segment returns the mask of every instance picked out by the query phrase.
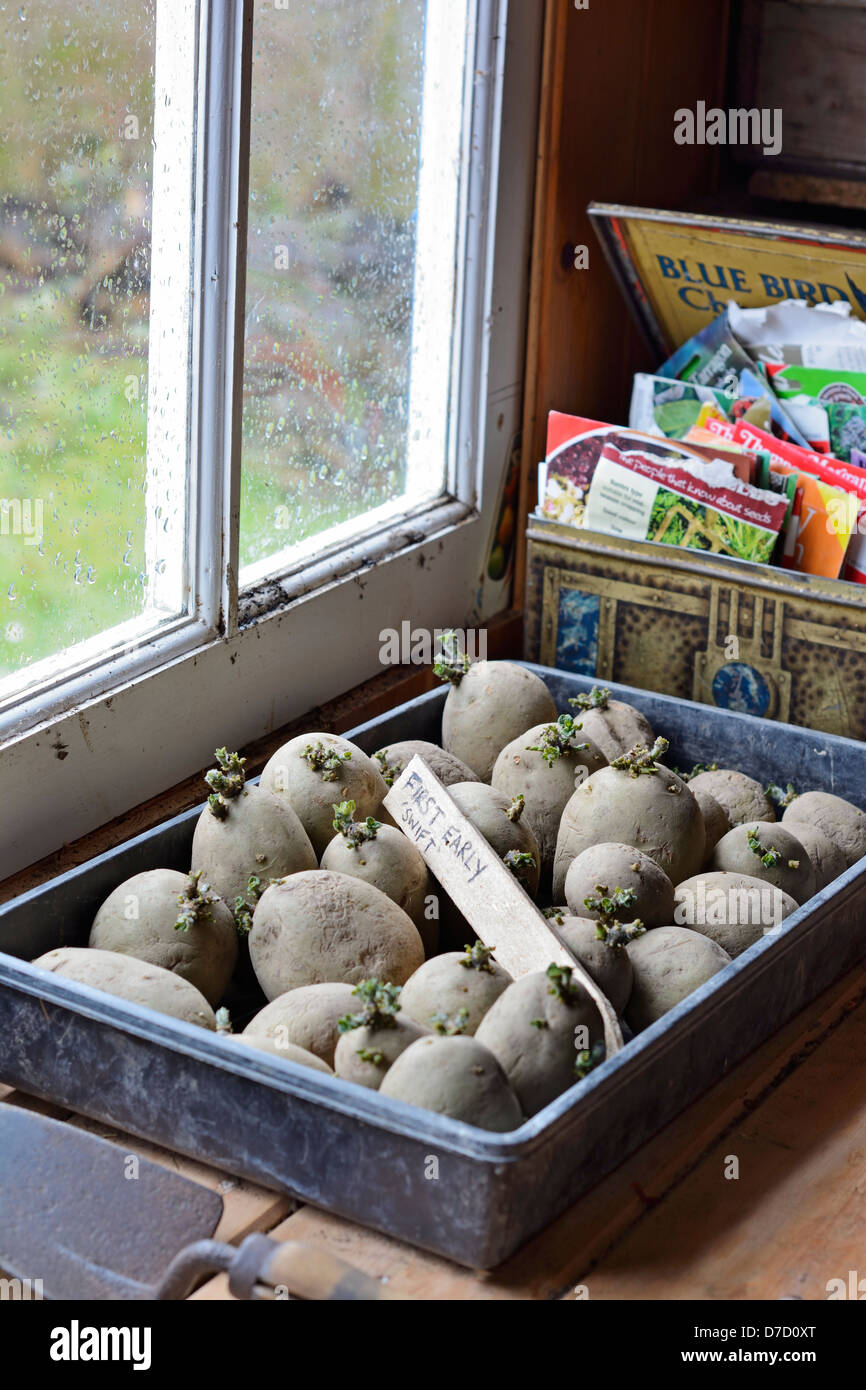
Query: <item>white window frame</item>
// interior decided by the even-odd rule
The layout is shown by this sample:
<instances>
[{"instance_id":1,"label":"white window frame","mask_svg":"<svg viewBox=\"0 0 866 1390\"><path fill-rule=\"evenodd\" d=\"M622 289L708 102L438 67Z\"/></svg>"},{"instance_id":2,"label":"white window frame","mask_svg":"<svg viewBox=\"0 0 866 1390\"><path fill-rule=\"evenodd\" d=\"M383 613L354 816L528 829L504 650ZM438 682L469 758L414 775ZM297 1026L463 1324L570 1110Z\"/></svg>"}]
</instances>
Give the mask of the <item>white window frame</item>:
<instances>
[{"instance_id":1,"label":"white window frame","mask_svg":"<svg viewBox=\"0 0 866 1390\"><path fill-rule=\"evenodd\" d=\"M189 511L193 522L188 613L142 643L128 634L107 660L92 659L0 715L2 804L16 808L0 841L0 878L153 796L207 764L217 744L245 745L380 671L378 633L410 617L415 626L433 628L485 617L477 608L480 573L498 498L491 481L502 469L503 440L519 423L543 5L513 6L505 43L507 0L471 0L460 189L461 209L456 291L459 350L452 359L452 415L447 496L406 510L340 546L334 537L321 537L315 557L268 571L257 586L238 594L240 459L252 0L176 0L176 12L196 8L200 80L196 118L195 247L192 300ZM508 131L508 157L500 162L500 134ZM185 426L175 419L171 439Z\"/></svg>"}]
</instances>

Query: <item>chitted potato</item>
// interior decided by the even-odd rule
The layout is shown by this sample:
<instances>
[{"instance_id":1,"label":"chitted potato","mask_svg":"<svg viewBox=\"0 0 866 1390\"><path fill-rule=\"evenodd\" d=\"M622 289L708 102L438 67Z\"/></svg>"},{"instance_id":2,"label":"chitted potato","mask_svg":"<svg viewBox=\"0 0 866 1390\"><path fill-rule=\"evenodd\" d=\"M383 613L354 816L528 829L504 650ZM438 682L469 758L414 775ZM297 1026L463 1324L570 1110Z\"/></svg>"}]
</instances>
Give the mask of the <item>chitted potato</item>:
<instances>
[{"instance_id":1,"label":"chitted potato","mask_svg":"<svg viewBox=\"0 0 866 1390\"><path fill-rule=\"evenodd\" d=\"M322 1059L310 1051L291 1043L285 1043L273 1036L256 1035L245 1032L240 1034L227 1034L232 1041L310 1068L333 1076L333 1069Z\"/></svg>"},{"instance_id":2,"label":"chitted potato","mask_svg":"<svg viewBox=\"0 0 866 1390\"><path fill-rule=\"evenodd\" d=\"M389 787L393 784L409 764L414 756L419 756L443 785L448 786L456 782L469 782L479 780L471 768L460 759L437 745L423 740L406 740L391 744L373 754Z\"/></svg>"},{"instance_id":3,"label":"chitted potato","mask_svg":"<svg viewBox=\"0 0 866 1390\"><path fill-rule=\"evenodd\" d=\"M618 1015L623 1013L632 989L632 964L626 950L626 939L617 944L618 937L615 929L587 917L567 916L557 926L558 933L572 953L603 992Z\"/></svg>"},{"instance_id":4,"label":"chitted potato","mask_svg":"<svg viewBox=\"0 0 866 1390\"><path fill-rule=\"evenodd\" d=\"M494 1132L506 1132L520 1127L523 1117L518 1100L498 1062L491 1052L473 1037L433 1035L419 1039L403 1052L389 1069L379 1089L380 1094L445 1115Z\"/></svg>"},{"instance_id":5,"label":"chitted potato","mask_svg":"<svg viewBox=\"0 0 866 1390\"><path fill-rule=\"evenodd\" d=\"M624 1017L636 1034L661 1017L730 962L730 956L719 944L700 932L678 926L665 926L648 932L627 946L633 969L633 987Z\"/></svg>"},{"instance_id":6,"label":"chitted potato","mask_svg":"<svg viewBox=\"0 0 866 1390\"><path fill-rule=\"evenodd\" d=\"M717 843L710 861L710 869L743 874L766 881L788 894L799 904L806 902L815 892L815 876L811 861L802 844L795 838L792 829L774 822L751 822L735 827Z\"/></svg>"},{"instance_id":7,"label":"chitted potato","mask_svg":"<svg viewBox=\"0 0 866 1390\"><path fill-rule=\"evenodd\" d=\"M555 927L559 927L570 914L570 909L566 903L562 905L556 905L543 909L543 913L544 917L551 921Z\"/></svg>"},{"instance_id":8,"label":"chitted potato","mask_svg":"<svg viewBox=\"0 0 866 1390\"><path fill-rule=\"evenodd\" d=\"M442 743L446 750L466 763L481 781L489 782L498 753L528 728L556 721L556 707L553 698L542 680L528 669L506 661L479 661L470 665L464 657L452 662L437 662L437 673L451 682L442 717Z\"/></svg>"},{"instance_id":9,"label":"chitted potato","mask_svg":"<svg viewBox=\"0 0 866 1390\"><path fill-rule=\"evenodd\" d=\"M708 792L725 812L732 828L738 825L755 821L772 822L777 819L774 805L760 783L753 778L739 771L728 769L711 769L699 773L690 779L688 784L694 796L702 792Z\"/></svg>"},{"instance_id":10,"label":"chitted potato","mask_svg":"<svg viewBox=\"0 0 866 1390\"><path fill-rule=\"evenodd\" d=\"M574 709L574 717L580 721L584 736L593 740L608 761L628 752L636 745L650 746L654 739L654 731L645 716L631 704L613 699L607 689L593 687L592 691L570 699L569 703Z\"/></svg>"},{"instance_id":11,"label":"chitted potato","mask_svg":"<svg viewBox=\"0 0 866 1390\"><path fill-rule=\"evenodd\" d=\"M178 974L129 955L87 947L63 947L51 951L34 960L33 964L58 975L207 1029L216 1030L216 1021L212 1008L196 987Z\"/></svg>"},{"instance_id":12,"label":"chitted potato","mask_svg":"<svg viewBox=\"0 0 866 1390\"><path fill-rule=\"evenodd\" d=\"M695 786L696 778L688 781L689 788L698 803L703 816L706 834L706 843L705 854L709 856L720 839L733 827L727 812L705 786Z\"/></svg>"},{"instance_id":13,"label":"chitted potato","mask_svg":"<svg viewBox=\"0 0 866 1390\"><path fill-rule=\"evenodd\" d=\"M571 917L598 919L604 915L599 897L621 890L631 898L624 906L625 920L639 919L648 928L669 924L673 921L674 890L672 882L655 861L640 850L623 843L603 843L591 845L574 858L569 866L565 879L565 895ZM596 900L592 906L587 904L587 898Z\"/></svg>"},{"instance_id":14,"label":"chitted potato","mask_svg":"<svg viewBox=\"0 0 866 1390\"><path fill-rule=\"evenodd\" d=\"M449 794L462 813L488 842L497 855L504 858L510 854L528 854L533 858L535 867L526 864L519 877L530 896L536 896L539 880L540 850L534 831L523 817L525 803L520 797L512 799L490 786L479 782L451 784Z\"/></svg>"},{"instance_id":15,"label":"chitted potato","mask_svg":"<svg viewBox=\"0 0 866 1390\"><path fill-rule=\"evenodd\" d=\"M383 824L371 817L356 821L354 803L350 801L336 807L333 820L337 832L322 856L320 868L349 875L370 883L384 893L410 917L421 935L427 954L432 954L438 942L438 920L427 918L431 885L426 863L415 845L397 828Z\"/></svg>"},{"instance_id":16,"label":"chitted potato","mask_svg":"<svg viewBox=\"0 0 866 1390\"><path fill-rule=\"evenodd\" d=\"M552 966L546 971L532 972L514 981L484 1016L475 1035L498 1059L519 1101L524 1114L530 1117L578 1080L575 1066L579 1052L590 1049L605 1037L600 1013L583 986L571 978L569 967Z\"/></svg>"},{"instance_id":17,"label":"chitted potato","mask_svg":"<svg viewBox=\"0 0 866 1390\"><path fill-rule=\"evenodd\" d=\"M559 825L564 808L580 781L606 764L606 757L594 742L585 736L580 721L563 714L555 723L535 725L503 748L495 760L490 784L509 799L524 795L527 820L535 833L541 854L542 870L549 874L552 870Z\"/></svg>"},{"instance_id":18,"label":"chitted potato","mask_svg":"<svg viewBox=\"0 0 866 1390\"><path fill-rule=\"evenodd\" d=\"M235 914L243 930L248 929L250 913L260 892L270 878L279 878L316 867L316 856L303 826L291 806L260 787L245 785L244 758L220 748L216 753L218 767L205 776L212 793L196 824L191 853L193 870L201 870L206 880Z\"/></svg>"},{"instance_id":19,"label":"chitted potato","mask_svg":"<svg viewBox=\"0 0 866 1390\"><path fill-rule=\"evenodd\" d=\"M375 815L388 791L388 786L377 763L354 744L338 736L321 731L294 737L274 753L262 772L261 787L291 804L300 819L318 858L322 855L333 837L334 804L353 800L359 817Z\"/></svg>"},{"instance_id":20,"label":"chitted potato","mask_svg":"<svg viewBox=\"0 0 866 1390\"><path fill-rule=\"evenodd\" d=\"M266 889L256 907L249 939L250 956L257 978L268 1000L302 986L331 980L354 984L372 976L401 984L424 962L424 948L419 934L408 915L380 890L358 878L326 869L296 874Z\"/></svg>"},{"instance_id":21,"label":"chitted potato","mask_svg":"<svg viewBox=\"0 0 866 1390\"><path fill-rule=\"evenodd\" d=\"M243 1036L273 1043L277 1046L295 1046L313 1053L329 1066L333 1066L335 1050L339 1036L339 1020L354 1008L353 985L346 983L326 982L296 988L276 997L253 1017L245 1028Z\"/></svg>"},{"instance_id":22,"label":"chitted potato","mask_svg":"<svg viewBox=\"0 0 866 1390\"><path fill-rule=\"evenodd\" d=\"M674 924L691 928L715 941L733 958L780 924L798 905L792 897L765 880L745 874L721 871L704 871L678 885L675 891L676 901L673 917Z\"/></svg>"},{"instance_id":23,"label":"chitted potato","mask_svg":"<svg viewBox=\"0 0 866 1390\"><path fill-rule=\"evenodd\" d=\"M446 952L427 961L412 975L402 989L401 1006L404 1013L419 1023L432 1027L435 1020L451 1019L462 1023L462 1032L473 1036L484 1016L512 981L510 974L491 957L491 949L478 942L459 952Z\"/></svg>"},{"instance_id":24,"label":"chitted potato","mask_svg":"<svg viewBox=\"0 0 866 1390\"><path fill-rule=\"evenodd\" d=\"M667 746L665 739L658 739L652 749L635 750L615 760L620 766L610 765L589 776L575 791L563 812L554 862L553 897L556 902L564 896L566 875L573 860L590 846L613 843L635 846L655 862L674 883L698 871L704 865L706 834L702 813L686 782L655 760Z\"/></svg>"},{"instance_id":25,"label":"chitted potato","mask_svg":"<svg viewBox=\"0 0 866 1390\"><path fill-rule=\"evenodd\" d=\"M338 1076L372 1089L378 1089L390 1067L407 1047L431 1031L400 1011L400 987L373 979L362 982L354 989L355 1009L339 1021L340 1034L335 1053L335 1070Z\"/></svg>"},{"instance_id":26,"label":"chitted potato","mask_svg":"<svg viewBox=\"0 0 866 1390\"><path fill-rule=\"evenodd\" d=\"M787 822L791 829L808 854L815 874L815 891L819 892L847 870L848 864L846 854L838 842L827 835L821 828L806 821Z\"/></svg>"},{"instance_id":27,"label":"chitted potato","mask_svg":"<svg viewBox=\"0 0 866 1390\"><path fill-rule=\"evenodd\" d=\"M169 869L140 872L117 887L99 908L91 929L88 946L135 957L168 970L191 982L214 1007L222 997L234 972L238 954L238 936L232 912L202 881L199 873L188 875Z\"/></svg>"},{"instance_id":28,"label":"chitted potato","mask_svg":"<svg viewBox=\"0 0 866 1390\"><path fill-rule=\"evenodd\" d=\"M798 835L798 826L805 823L814 826L835 843L845 857L846 867L850 867L866 854L866 817L859 808L842 798L830 793L811 791L796 797L786 809L782 818L783 823L794 835Z\"/></svg>"}]
</instances>

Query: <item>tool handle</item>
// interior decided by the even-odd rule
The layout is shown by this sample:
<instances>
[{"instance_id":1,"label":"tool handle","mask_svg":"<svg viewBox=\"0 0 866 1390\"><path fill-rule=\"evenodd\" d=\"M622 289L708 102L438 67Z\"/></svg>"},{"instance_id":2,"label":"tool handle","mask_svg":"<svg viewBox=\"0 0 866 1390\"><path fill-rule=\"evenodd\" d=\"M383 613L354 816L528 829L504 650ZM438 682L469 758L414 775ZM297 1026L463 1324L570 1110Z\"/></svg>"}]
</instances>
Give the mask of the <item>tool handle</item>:
<instances>
[{"instance_id":1,"label":"tool handle","mask_svg":"<svg viewBox=\"0 0 866 1390\"><path fill-rule=\"evenodd\" d=\"M390 1295L383 1284L342 1260L314 1246L296 1241L277 1242L263 1235L250 1235L241 1245L229 1271L230 1291L239 1298L271 1299L289 1295L306 1300L325 1301L368 1301L388 1299Z\"/></svg>"}]
</instances>

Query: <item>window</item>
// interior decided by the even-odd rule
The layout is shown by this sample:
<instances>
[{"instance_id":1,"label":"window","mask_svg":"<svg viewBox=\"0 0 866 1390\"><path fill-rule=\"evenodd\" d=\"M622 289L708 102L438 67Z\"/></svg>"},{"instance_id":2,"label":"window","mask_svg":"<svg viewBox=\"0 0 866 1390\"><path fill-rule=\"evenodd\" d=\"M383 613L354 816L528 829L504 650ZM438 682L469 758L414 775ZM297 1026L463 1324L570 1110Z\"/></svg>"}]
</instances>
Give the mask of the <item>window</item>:
<instances>
[{"instance_id":1,"label":"window","mask_svg":"<svg viewBox=\"0 0 866 1390\"><path fill-rule=\"evenodd\" d=\"M0 77L8 83L0 123L0 364L4 390L0 461L0 776L18 812L0 848L1 876L204 766L218 742L244 743L377 672L382 627L480 620L497 600L479 584L519 413L542 7L512 5L506 32L504 0L260 0L151 0L132 9L102 0L74 0L39 8L0 3ZM18 266L3 264L4 246L25 245Z\"/></svg>"},{"instance_id":2,"label":"window","mask_svg":"<svg viewBox=\"0 0 866 1390\"><path fill-rule=\"evenodd\" d=\"M241 525L241 580L248 583L322 549L444 493L447 481L445 443L436 424L448 417L448 357L434 350L429 289L435 287L435 302L453 303L463 55L440 27L447 7L431 8L428 25L424 0L359 0L354 4L262 11L256 22L253 62L244 378ZM421 151L424 84L449 117L427 125L427 147ZM439 347L450 343L451 323L439 324ZM430 195L435 180L440 201L436 207Z\"/></svg>"},{"instance_id":3,"label":"window","mask_svg":"<svg viewBox=\"0 0 866 1390\"><path fill-rule=\"evenodd\" d=\"M13 712L24 690L57 685L57 676L92 668L109 653L125 650L187 612L187 494L185 471L188 395L191 256L186 230L192 198L195 28L192 4L156 14L156 0L137 7L134 19L92 0L69 0L58 7L1 5L0 81L4 91L0 176L0 358L4 443L0 457L0 709Z\"/></svg>"},{"instance_id":4,"label":"window","mask_svg":"<svg viewBox=\"0 0 866 1390\"><path fill-rule=\"evenodd\" d=\"M91 3L56 7L0 6L4 39L0 50L4 119L0 169L0 378L4 414L0 482L3 540L0 556L0 676L6 677L123 622L139 621L148 609L165 555L147 552L145 423L146 419L155 21L152 4L143 6L133 29Z\"/></svg>"}]
</instances>

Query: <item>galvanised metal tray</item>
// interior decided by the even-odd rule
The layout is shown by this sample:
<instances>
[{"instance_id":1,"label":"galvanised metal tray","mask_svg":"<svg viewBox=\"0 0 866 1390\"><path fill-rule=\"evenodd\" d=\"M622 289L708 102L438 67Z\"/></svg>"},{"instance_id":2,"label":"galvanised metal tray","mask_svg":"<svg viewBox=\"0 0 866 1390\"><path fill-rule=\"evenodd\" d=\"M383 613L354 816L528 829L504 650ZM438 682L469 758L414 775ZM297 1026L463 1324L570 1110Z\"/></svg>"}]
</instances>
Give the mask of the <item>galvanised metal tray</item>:
<instances>
[{"instance_id":1,"label":"galvanised metal tray","mask_svg":"<svg viewBox=\"0 0 866 1390\"><path fill-rule=\"evenodd\" d=\"M187 868L197 810L191 810L0 908L0 1074L1 1081L471 1266L493 1268L588 1189L866 953L866 857L836 881L598 1069L511 1134L491 1134L265 1054L241 1048L209 1032L34 968L27 961L60 944L84 944L99 902L122 880L149 867ZM862 806L866 800L866 744L615 685L612 694L635 704L671 742L670 760L681 767L712 760L748 771L758 779L832 791ZM437 740L445 691L441 688L357 728L349 736L367 751L410 737ZM535 666L565 711L568 697L591 687L592 680Z\"/></svg>"}]
</instances>

